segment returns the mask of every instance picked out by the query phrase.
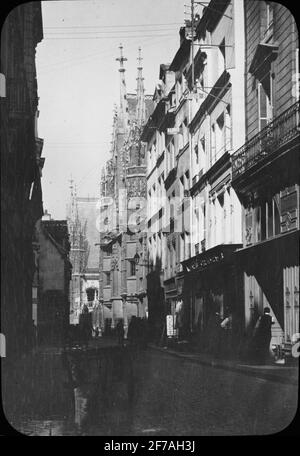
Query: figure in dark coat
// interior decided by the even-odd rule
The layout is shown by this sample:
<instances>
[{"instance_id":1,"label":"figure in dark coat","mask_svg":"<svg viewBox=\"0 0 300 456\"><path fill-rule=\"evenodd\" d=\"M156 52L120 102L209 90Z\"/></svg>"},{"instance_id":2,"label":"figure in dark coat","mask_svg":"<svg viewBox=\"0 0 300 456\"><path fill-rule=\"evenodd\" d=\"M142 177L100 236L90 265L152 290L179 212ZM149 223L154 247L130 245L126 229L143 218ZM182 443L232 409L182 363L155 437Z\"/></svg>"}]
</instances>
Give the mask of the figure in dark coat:
<instances>
[{"instance_id":1,"label":"figure in dark coat","mask_svg":"<svg viewBox=\"0 0 300 456\"><path fill-rule=\"evenodd\" d=\"M253 342L254 354L255 358L258 362L263 363L267 362L270 358L270 344L272 335L271 332L272 325L274 322L270 314L270 308L264 308L264 313L259 319L256 326L254 331Z\"/></svg>"},{"instance_id":2,"label":"figure in dark coat","mask_svg":"<svg viewBox=\"0 0 300 456\"><path fill-rule=\"evenodd\" d=\"M83 312L80 314L79 319L79 325L80 335L82 343L83 346L88 347L89 340L92 332L92 322L91 315L89 312L88 308L85 304L83 307Z\"/></svg>"}]
</instances>

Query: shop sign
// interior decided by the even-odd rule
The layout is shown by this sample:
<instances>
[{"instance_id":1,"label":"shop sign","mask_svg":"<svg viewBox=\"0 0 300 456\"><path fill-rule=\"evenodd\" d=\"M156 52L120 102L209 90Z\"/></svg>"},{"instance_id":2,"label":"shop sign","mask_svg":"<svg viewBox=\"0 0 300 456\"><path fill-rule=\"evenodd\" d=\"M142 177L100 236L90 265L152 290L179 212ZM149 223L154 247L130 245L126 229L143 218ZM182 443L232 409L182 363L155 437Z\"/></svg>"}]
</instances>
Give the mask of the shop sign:
<instances>
[{"instance_id":1,"label":"shop sign","mask_svg":"<svg viewBox=\"0 0 300 456\"><path fill-rule=\"evenodd\" d=\"M224 258L224 254L225 253L221 252L215 254L211 256L208 256L204 258L194 257L186 267L190 270L195 270L204 269L209 265L221 262Z\"/></svg>"}]
</instances>

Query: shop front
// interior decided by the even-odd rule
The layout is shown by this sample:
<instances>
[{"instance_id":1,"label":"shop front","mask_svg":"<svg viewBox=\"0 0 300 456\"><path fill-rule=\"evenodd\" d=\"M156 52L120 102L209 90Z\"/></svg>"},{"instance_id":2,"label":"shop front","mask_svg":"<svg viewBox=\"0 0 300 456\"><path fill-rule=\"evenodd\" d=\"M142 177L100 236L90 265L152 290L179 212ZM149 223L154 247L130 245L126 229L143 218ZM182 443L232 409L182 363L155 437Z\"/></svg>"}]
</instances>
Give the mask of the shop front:
<instances>
[{"instance_id":1,"label":"shop front","mask_svg":"<svg viewBox=\"0 0 300 456\"><path fill-rule=\"evenodd\" d=\"M299 333L299 230L297 230L250 246L240 250L236 254L240 268L244 271L245 277L245 320L247 332L250 333L257 320L258 316L262 314L264 307L269 307L275 323L272 328L272 345L284 347L290 345L295 338L295 334Z\"/></svg>"},{"instance_id":2,"label":"shop front","mask_svg":"<svg viewBox=\"0 0 300 456\"><path fill-rule=\"evenodd\" d=\"M183 298L185 305L189 332L191 341L198 347L199 351L215 353L224 348L220 347L222 334L220 324L226 317L230 317L231 325L230 330L231 346L225 347L227 351L233 350L234 345L238 348L244 330L243 323L244 318L243 299L243 276L238 267L233 253L242 246L239 244L229 244L227 245L219 245L182 262L184 270Z\"/></svg>"}]
</instances>

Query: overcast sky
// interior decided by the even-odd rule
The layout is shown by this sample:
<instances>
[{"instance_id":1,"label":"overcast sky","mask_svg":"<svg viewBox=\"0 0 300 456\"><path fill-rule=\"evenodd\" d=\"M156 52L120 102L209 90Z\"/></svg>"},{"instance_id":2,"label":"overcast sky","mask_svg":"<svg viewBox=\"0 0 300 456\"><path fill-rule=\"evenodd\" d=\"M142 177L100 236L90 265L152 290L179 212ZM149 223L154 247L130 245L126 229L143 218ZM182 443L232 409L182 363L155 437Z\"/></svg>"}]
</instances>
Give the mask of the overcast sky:
<instances>
[{"instance_id":1,"label":"overcast sky","mask_svg":"<svg viewBox=\"0 0 300 456\"><path fill-rule=\"evenodd\" d=\"M184 4L190 4L189 0L74 0L72 1L47 1L42 3L44 38L37 48L37 69L39 101L39 111L38 134L44 141L43 155L46 159L42 178L44 207L54 218L61 219L66 217L66 205L70 195L69 182L71 175L77 184L79 196L98 196L101 168L109 156L114 102L119 104L119 63L115 60L119 55L119 44L123 44L125 57L129 60L125 63L126 71L127 92L135 92L136 86L138 46L142 47L144 81L147 94L153 94L158 78L160 63L170 63L179 46L179 28L184 22Z\"/></svg>"}]
</instances>

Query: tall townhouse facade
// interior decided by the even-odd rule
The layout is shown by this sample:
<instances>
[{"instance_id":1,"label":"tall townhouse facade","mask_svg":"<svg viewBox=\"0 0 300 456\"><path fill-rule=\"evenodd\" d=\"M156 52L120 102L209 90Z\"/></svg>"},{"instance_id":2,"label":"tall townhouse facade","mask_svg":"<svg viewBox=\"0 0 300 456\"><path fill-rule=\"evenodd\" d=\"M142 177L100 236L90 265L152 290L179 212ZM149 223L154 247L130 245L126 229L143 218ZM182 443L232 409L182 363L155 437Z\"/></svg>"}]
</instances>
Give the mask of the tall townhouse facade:
<instances>
[{"instance_id":1,"label":"tall townhouse facade","mask_svg":"<svg viewBox=\"0 0 300 456\"><path fill-rule=\"evenodd\" d=\"M170 65L170 70L174 72L175 82L168 107L173 115L173 125L167 129L168 139L166 146L166 155L167 153L165 186L166 192L166 216L169 224L166 236L166 259L167 267L165 271L164 284L167 314L173 317L173 324L175 330L175 314L178 308L177 303L182 301L183 285L183 267L181 262L190 257L190 238L191 230L189 190L190 186L190 155L189 132L188 126L190 122L190 100L188 84L188 70L190 66L191 38L191 31L190 22L180 29L180 46Z\"/></svg>"},{"instance_id":2,"label":"tall townhouse facade","mask_svg":"<svg viewBox=\"0 0 300 456\"><path fill-rule=\"evenodd\" d=\"M140 136L143 125L152 108L152 97L145 95L143 82L140 49L138 60L137 94L129 94L126 90L124 60L121 47L121 56L117 59L120 63L120 105L114 117L111 157L107 163L102 175L100 205L100 258L99 297L101 305L101 325L103 330L105 325L105 319L113 329L119 320L123 320L126 335L129 322L133 315L143 318L147 313L146 280L147 267L146 246L146 234L144 226L144 217L146 193L146 169L144 148L140 140Z\"/></svg>"},{"instance_id":3,"label":"tall townhouse facade","mask_svg":"<svg viewBox=\"0 0 300 456\"><path fill-rule=\"evenodd\" d=\"M244 15L242 2L237 1L231 2L227 1L217 2L212 1L203 11L196 28L196 35L194 43L194 88L190 86L194 93L191 102L190 142L191 148L191 185L190 189L191 207L191 256L183 264L185 275L185 303L189 328L202 348L207 348L210 344L210 335L217 313L220 319L231 314L233 318L234 333L237 334L241 319L242 280L234 259L234 251L241 246L241 206L231 184L231 154L244 142L244 87L243 83L244 39Z\"/></svg>"},{"instance_id":4,"label":"tall townhouse facade","mask_svg":"<svg viewBox=\"0 0 300 456\"><path fill-rule=\"evenodd\" d=\"M147 226L147 246L149 270L147 276L147 291L149 315L149 324L155 334L159 337L166 313L164 289L164 281L170 277L170 273L174 263L169 257L167 248L167 236L170 228L169 211L169 202L167 198L167 192L165 181L169 173L175 167L175 152L174 137L168 134L168 129L174 127L175 115L175 72L171 71L169 64L160 64L159 80L153 96L154 108L142 132L141 139L146 145L147 173ZM175 246L171 244L174 251L174 260L175 262Z\"/></svg>"},{"instance_id":5,"label":"tall townhouse facade","mask_svg":"<svg viewBox=\"0 0 300 456\"><path fill-rule=\"evenodd\" d=\"M272 342L276 345L290 345L295 341L293 337L299 330L299 95L298 82L299 48L297 28L293 17L289 10L279 3L252 0L244 2L245 14L246 51L245 62L246 94L246 141L235 153L232 160L232 183L243 206L243 248L238 254L241 269L244 273L245 291L244 295L246 328L250 331L264 307L270 307L272 316L275 322L272 328Z\"/></svg>"},{"instance_id":6,"label":"tall townhouse facade","mask_svg":"<svg viewBox=\"0 0 300 456\"><path fill-rule=\"evenodd\" d=\"M35 56L36 46L43 38L41 2L29 2L16 7L8 14L1 31L1 139L1 331L6 337L7 359L22 353L32 346L34 329L33 288L33 278L35 270L34 240L35 222L43 216L41 177L44 160L41 156L43 147L43 140L39 138L37 133L38 103Z\"/></svg>"},{"instance_id":7,"label":"tall townhouse facade","mask_svg":"<svg viewBox=\"0 0 300 456\"><path fill-rule=\"evenodd\" d=\"M217 321L231 315L233 333L236 337L236 343L240 340L243 317L243 280L233 253L242 246L242 228L241 205L232 186L231 163L231 156L243 143L245 139L244 100L244 15L243 1L212 1L203 10L196 27L193 48L194 59L191 63L187 77L191 93L190 124L190 216L191 220L190 247L190 256L182 262L184 273L184 294L183 298L185 321L188 326L187 332L193 335L200 348L209 350L213 343L214 333L212 329Z\"/></svg>"},{"instance_id":8,"label":"tall townhouse facade","mask_svg":"<svg viewBox=\"0 0 300 456\"><path fill-rule=\"evenodd\" d=\"M171 74L174 82L168 86L161 80L162 92L158 98L156 107L144 129L143 138L147 143L148 174L147 179L148 214L148 248L152 265L159 259L159 267L153 268L160 277L164 292L164 302L160 303L162 311L156 310L157 317L165 318L168 314L172 317L174 334L179 333L184 338L194 335L199 344L205 347L216 313L222 318L232 313L235 329L243 319L243 281L233 254L242 244L242 226L241 205L231 185L231 156L245 141L244 98L244 16L243 2L213 1L196 16L193 21L188 21L180 30L180 45L170 65L161 66L160 80ZM161 192L160 182L164 182L164 188ZM148 285L148 293L153 287Z\"/></svg>"}]
</instances>

